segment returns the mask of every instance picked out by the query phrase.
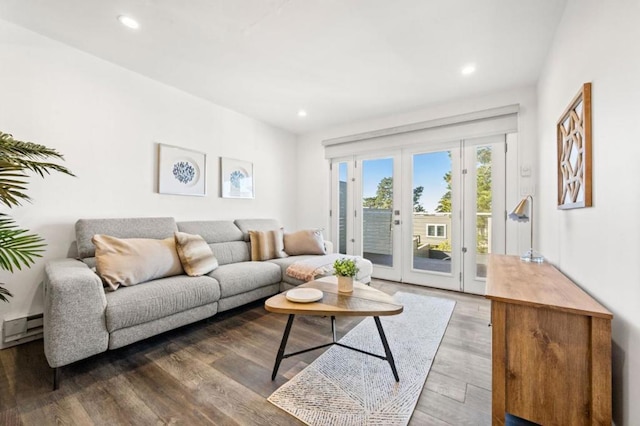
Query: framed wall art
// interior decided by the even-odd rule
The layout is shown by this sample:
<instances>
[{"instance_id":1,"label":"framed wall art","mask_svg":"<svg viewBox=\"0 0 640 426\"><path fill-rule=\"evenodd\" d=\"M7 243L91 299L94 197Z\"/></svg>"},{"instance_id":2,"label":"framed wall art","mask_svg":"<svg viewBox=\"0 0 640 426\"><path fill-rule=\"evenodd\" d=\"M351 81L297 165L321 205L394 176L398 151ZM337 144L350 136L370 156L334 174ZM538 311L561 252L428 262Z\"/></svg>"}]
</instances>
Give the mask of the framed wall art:
<instances>
[{"instance_id":1,"label":"framed wall art","mask_svg":"<svg viewBox=\"0 0 640 426\"><path fill-rule=\"evenodd\" d=\"M159 193L166 194L201 196L206 196L206 154L201 152L163 144L159 144L158 189Z\"/></svg>"},{"instance_id":2,"label":"framed wall art","mask_svg":"<svg viewBox=\"0 0 640 426\"><path fill-rule=\"evenodd\" d=\"M557 186L558 192L557 204L559 209L569 209L587 207L592 206L592 148L591 111L591 83L585 83L579 92L571 102L557 123Z\"/></svg>"},{"instance_id":3,"label":"framed wall art","mask_svg":"<svg viewBox=\"0 0 640 426\"><path fill-rule=\"evenodd\" d=\"M225 158L221 158L220 171L221 169L221 196L224 198L254 198L254 182L253 165L251 162Z\"/></svg>"}]
</instances>

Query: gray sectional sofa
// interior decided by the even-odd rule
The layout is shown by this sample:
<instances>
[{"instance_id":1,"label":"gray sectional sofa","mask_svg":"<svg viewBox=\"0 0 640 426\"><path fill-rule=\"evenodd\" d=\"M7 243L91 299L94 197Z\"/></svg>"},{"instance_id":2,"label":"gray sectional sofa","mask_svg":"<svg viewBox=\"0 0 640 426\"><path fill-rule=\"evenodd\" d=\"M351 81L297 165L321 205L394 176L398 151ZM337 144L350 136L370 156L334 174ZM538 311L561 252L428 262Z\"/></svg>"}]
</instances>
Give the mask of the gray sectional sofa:
<instances>
[{"instance_id":1,"label":"gray sectional sofa","mask_svg":"<svg viewBox=\"0 0 640 426\"><path fill-rule=\"evenodd\" d=\"M287 267L296 261L315 256L293 256L265 261L250 261L249 230L265 231L279 228L278 222L271 219L247 219L231 221L205 221L177 222L172 218L130 218L126 219L83 219L76 223L77 258L50 261L45 268L44 295L44 348L47 361L54 370L54 388L58 382L58 368L107 350L121 347L171 329L210 317L218 313L273 295L303 283L285 274ZM95 234L105 234L120 238L146 238L161 239L172 237L175 231L201 235L208 244L220 266L205 276L193 277L182 275L158 279L134 286L122 287L115 291L105 291L102 280L95 272L95 248L91 240ZM369 283L373 266L365 259L359 259L359 281Z\"/></svg>"}]
</instances>

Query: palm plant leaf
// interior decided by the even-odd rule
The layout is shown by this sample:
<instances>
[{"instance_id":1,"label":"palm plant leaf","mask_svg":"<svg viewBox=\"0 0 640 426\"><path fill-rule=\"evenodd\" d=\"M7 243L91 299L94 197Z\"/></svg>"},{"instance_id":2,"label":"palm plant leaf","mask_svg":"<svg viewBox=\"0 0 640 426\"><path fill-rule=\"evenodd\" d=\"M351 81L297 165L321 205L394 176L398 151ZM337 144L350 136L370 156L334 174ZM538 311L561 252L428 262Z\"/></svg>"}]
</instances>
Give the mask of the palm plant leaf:
<instances>
[{"instance_id":1,"label":"palm plant leaf","mask_svg":"<svg viewBox=\"0 0 640 426\"><path fill-rule=\"evenodd\" d=\"M54 149L38 144L16 140L9 134L0 131L0 161L17 166L23 169L31 170L43 177L45 173L50 174L51 170L69 175L74 177L73 173L63 166L53 163L42 161L51 158L64 160L64 156Z\"/></svg>"},{"instance_id":2,"label":"palm plant leaf","mask_svg":"<svg viewBox=\"0 0 640 426\"><path fill-rule=\"evenodd\" d=\"M14 268L21 270L23 266L30 267L34 262L36 257L41 257L45 246L43 238L35 234L29 234L27 230L19 229L14 221L6 215L0 213L0 268L14 273Z\"/></svg>"},{"instance_id":3,"label":"palm plant leaf","mask_svg":"<svg viewBox=\"0 0 640 426\"><path fill-rule=\"evenodd\" d=\"M29 177L24 171L31 171L43 177L53 171L75 176L63 166L45 160L51 158L63 160L63 156L55 150L48 147L30 142L25 142L14 139L12 135L0 131L0 203L9 207L18 206L21 200L30 201L29 197L25 192Z\"/></svg>"},{"instance_id":4,"label":"palm plant leaf","mask_svg":"<svg viewBox=\"0 0 640 426\"><path fill-rule=\"evenodd\" d=\"M2 147L1 152L8 155L17 156L33 159L55 158L63 160L63 155L59 153L54 149L38 144L31 142L26 142L17 140L10 134L0 131L0 144Z\"/></svg>"},{"instance_id":5,"label":"palm plant leaf","mask_svg":"<svg viewBox=\"0 0 640 426\"><path fill-rule=\"evenodd\" d=\"M0 203L10 208L20 205L20 201L31 201L26 192L30 176L27 171L33 172L43 177L53 171L73 176L73 173L63 166L47 161L51 159L58 160L64 160L62 154L46 146L14 139L12 135L0 131ZM8 271L13 273L15 269L21 270L23 266L28 268L35 262L34 258L41 257L45 246L43 238L24 229L19 229L14 221L4 213L0 213L0 269ZM0 284L0 301L8 302L7 297L12 297L11 293Z\"/></svg>"},{"instance_id":6,"label":"palm plant leaf","mask_svg":"<svg viewBox=\"0 0 640 426\"><path fill-rule=\"evenodd\" d=\"M7 205L9 207L20 205L20 200L30 201L30 197L25 193L28 182L27 180L28 176L22 172L22 168L5 162L0 159L0 203Z\"/></svg>"},{"instance_id":7,"label":"palm plant leaf","mask_svg":"<svg viewBox=\"0 0 640 426\"><path fill-rule=\"evenodd\" d=\"M9 300L4 296L12 297L13 295L7 290L4 287L0 286L0 301L9 302Z\"/></svg>"}]
</instances>

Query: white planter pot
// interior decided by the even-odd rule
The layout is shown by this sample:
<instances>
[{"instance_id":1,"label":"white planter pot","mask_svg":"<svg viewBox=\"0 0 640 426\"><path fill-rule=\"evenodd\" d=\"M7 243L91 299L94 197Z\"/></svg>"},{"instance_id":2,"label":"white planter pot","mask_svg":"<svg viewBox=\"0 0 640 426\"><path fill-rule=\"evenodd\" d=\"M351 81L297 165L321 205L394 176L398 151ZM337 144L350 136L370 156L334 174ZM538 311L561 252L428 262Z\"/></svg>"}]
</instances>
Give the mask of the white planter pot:
<instances>
[{"instance_id":1,"label":"white planter pot","mask_svg":"<svg viewBox=\"0 0 640 426\"><path fill-rule=\"evenodd\" d=\"M338 280L338 292L341 293L352 293L353 291L353 277L337 276Z\"/></svg>"}]
</instances>

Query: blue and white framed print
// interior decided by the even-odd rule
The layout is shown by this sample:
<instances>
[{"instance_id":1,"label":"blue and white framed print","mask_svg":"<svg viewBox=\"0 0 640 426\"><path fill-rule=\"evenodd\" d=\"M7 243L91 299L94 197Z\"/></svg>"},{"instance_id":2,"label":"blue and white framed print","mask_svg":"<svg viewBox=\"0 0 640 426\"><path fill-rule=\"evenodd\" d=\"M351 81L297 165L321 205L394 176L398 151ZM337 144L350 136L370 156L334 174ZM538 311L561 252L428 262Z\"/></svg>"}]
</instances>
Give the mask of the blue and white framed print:
<instances>
[{"instance_id":1,"label":"blue and white framed print","mask_svg":"<svg viewBox=\"0 0 640 426\"><path fill-rule=\"evenodd\" d=\"M183 195L202 196L206 196L206 154L201 152L163 144L159 144L158 188L160 193L165 194L174 194Z\"/></svg>"},{"instance_id":2,"label":"blue and white framed print","mask_svg":"<svg viewBox=\"0 0 640 426\"><path fill-rule=\"evenodd\" d=\"M254 185L253 164L250 162L226 158L221 158L221 163L220 167L221 173L221 196L224 198L254 198Z\"/></svg>"}]
</instances>

